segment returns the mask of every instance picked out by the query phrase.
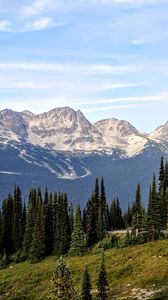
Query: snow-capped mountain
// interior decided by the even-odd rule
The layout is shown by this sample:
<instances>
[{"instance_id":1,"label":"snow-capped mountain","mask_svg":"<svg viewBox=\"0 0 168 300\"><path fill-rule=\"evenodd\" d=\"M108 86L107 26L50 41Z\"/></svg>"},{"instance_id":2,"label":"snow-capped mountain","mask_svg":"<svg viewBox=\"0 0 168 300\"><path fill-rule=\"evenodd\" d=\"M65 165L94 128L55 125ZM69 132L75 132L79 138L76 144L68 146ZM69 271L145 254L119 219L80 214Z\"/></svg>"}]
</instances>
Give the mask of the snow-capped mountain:
<instances>
[{"instance_id":1,"label":"snow-capped mountain","mask_svg":"<svg viewBox=\"0 0 168 300\"><path fill-rule=\"evenodd\" d=\"M115 118L99 121L92 125L85 117L80 110L76 111L68 107L63 108L58 108L42 114L36 115L28 111L25 111L21 113L10 110L4 110L0 112L0 139L2 142L15 141L21 141L53 150L58 151L83 152L87 153L96 152L104 152L110 154L116 149L121 151L123 157L131 157L141 152L151 140L157 140L154 134L148 135L139 133L137 129L130 124L129 122L115 119ZM166 137L166 132L164 136Z\"/></svg>"},{"instance_id":2,"label":"snow-capped mountain","mask_svg":"<svg viewBox=\"0 0 168 300\"><path fill-rule=\"evenodd\" d=\"M103 138L106 145L106 149L112 149L117 148L121 150L125 153L127 157L130 157L140 152L148 142L149 140L148 136L140 134L136 128L132 126L129 122L112 118L113 119L108 119L99 121L95 124L96 128L102 133Z\"/></svg>"},{"instance_id":3,"label":"snow-capped mountain","mask_svg":"<svg viewBox=\"0 0 168 300\"><path fill-rule=\"evenodd\" d=\"M168 123L157 128L153 133L149 134L141 133L127 121L119 120L113 118L105 120L101 120L92 125L79 110L75 111L67 107L62 108L58 108L42 114L36 115L28 111L21 112L15 112L11 110L7 110L0 111L0 202L13 187L15 183L19 184L23 189L25 197L30 186L39 186L44 187L47 185L52 190L63 190L69 194L71 201L84 203L88 199L89 195L92 190L94 182L96 176L103 176L105 180L107 196L111 199L113 197L119 197L123 207L127 207L127 202L133 200L137 182L141 183L143 196L146 197L153 172L158 172L161 154L168 159Z\"/></svg>"},{"instance_id":4,"label":"snow-capped mountain","mask_svg":"<svg viewBox=\"0 0 168 300\"><path fill-rule=\"evenodd\" d=\"M168 122L164 123L166 124L160 126L154 131L150 134L150 137L155 140L159 142L168 142Z\"/></svg>"}]
</instances>

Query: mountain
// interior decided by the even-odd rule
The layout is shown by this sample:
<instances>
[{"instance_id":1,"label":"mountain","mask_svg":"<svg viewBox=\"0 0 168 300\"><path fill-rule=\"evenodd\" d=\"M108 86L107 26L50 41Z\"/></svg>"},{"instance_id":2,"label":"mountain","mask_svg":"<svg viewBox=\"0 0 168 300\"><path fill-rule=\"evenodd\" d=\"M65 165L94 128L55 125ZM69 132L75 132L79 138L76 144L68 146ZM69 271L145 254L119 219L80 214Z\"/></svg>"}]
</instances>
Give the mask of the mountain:
<instances>
[{"instance_id":1,"label":"mountain","mask_svg":"<svg viewBox=\"0 0 168 300\"><path fill-rule=\"evenodd\" d=\"M116 149L120 150L125 157L132 157L142 150L152 138L148 135L142 134L127 121L113 119L102 120L92 125L83 115L80 110L75 111L67 107L54 109L46 113L35 115L28 111L25 111L21 113L15 112L11 110L5 110L0 112L1 123L0 124L0 139L5 142L14 140L15 141L20 141L58 151L84 152L86 153L95 151L98 152L105 152L111 154Z\"/></svg>"},{"instance_id":2,"label":"mountain","mask_svg":"<svg viewBox=\"0 0 168 300\"><path fill-rule=\"evenodd\" d=\"M99 121L92 125L79 110L75 111L67 107L54 109L45 113L36 115L28 111L20 112L16 112L7 109L0 112L0 194L1 200L12 188L15 183L20 184L24 192L23 196L27 199L27 193L30 186L39 186L44 187L47 185L52 190L59 190L67 192L71 201L84 203L88 198L92 190L96 176L104 176L108 199L118 196L124 208L126 207L128 201L133 201L137 182L141 184L144 201L146 202L148 189L153 172L157 172L159 168L160 155L168 156L168 145L167 141L168 131L168 123L158 128L150 134L142 134L132 125L126 121L113 118Z\"/></svg>"}]
</instances>

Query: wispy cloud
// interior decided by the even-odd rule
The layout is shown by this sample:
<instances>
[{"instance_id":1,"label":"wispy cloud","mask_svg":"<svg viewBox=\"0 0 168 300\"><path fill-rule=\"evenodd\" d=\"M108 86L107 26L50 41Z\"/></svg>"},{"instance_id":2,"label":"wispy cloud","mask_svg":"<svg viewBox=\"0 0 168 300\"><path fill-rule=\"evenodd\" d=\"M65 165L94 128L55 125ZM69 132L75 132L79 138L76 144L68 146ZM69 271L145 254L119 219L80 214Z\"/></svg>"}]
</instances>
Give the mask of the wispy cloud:
<instances>
[{"instance_id":1,"label":"wispy cloud","mask_svg":"<svg viewBox=\"0 0 168 300\"><path fill-rule=\"evenodd\" d=\"M24 32L30 32L43 30L51 28L60 27L64 25L65 24L60 23L56 23L53 18L49 17L42 17L44 18L40 18L36 20L25 24L23 31Z\"/></svg>"},{"instance_id":2,"label":"wispy cloud","mask_svg":"<svg viewBox=\"0 0 168 300\"><path fill-rule=\"evenodd\" d=\"M67 63L33 63L19 62L17 63L0 63L0 69L11 70L17 70L38 71L52 71L73 72L83 75L93 75L114 74L123 74L131 72L135 72L137 70L137 66L135 65L120 65L116 66L105 64L89 64Z\"/></svg>"},{"instance_id":3,"label":"wispy cloud","mask_svg":"<svg viewBox=\"0 0 168 300\"><path fill-rule=\"evenodd\" d=\"M122 6L137 7L151 5L158 5L166 2L166 0L56 0L58 1L52 0L37 0L33 1L29 4L24 6L21 12L21 14L25 17L29 17L31 16L43 14L50 11L57 10L64 10L75 9L75 10L82 7L91 7L95 6L98 7L98 5L105 6L110 6L117 5Z\"/></svg>"},{"instance_id":4,"label":"wispy cloud","mask_svg":"<svg viewBox=\"0 0 168 300\"><path fill-rule=\"evenodd\" d=\"M139 46L149 43L143 39L139 38L138 39L134 39L131 41L131 45L132 44L136 46Z\"/></svg>"},{"instance_id":5,"label":"wispy cloud","mask_svg":"<svg viewBox=\"0 0 168 300\"><path fill-rule=\"evenodd\" d=\"M10 21L6 20L0 20L0 32L11 32L12 30L12 26Z\"/></svg>"},{"instance_id":6,"label":"wispy cloud","mask_svg":"<svg viewBox=\"0 0 168 300\"><path fill-rule=\"evenodd\" d=\"M74 107L75 106L78 106L79 104L84 106L87 105L93 105L97 104L97 105L114 103L118 103L127 102L127 103L132 102L140 102L138 103L145 102L143 103L152 102L159 102L157 103L164 101L164 102L168 102L168 93L164 92L165 93L162 93L155 95L137 96L116 98L106 99L98 99L82 100L78 100L78 102L73 102ZM108 105L107 108L109 107Z\"/></svg>"},{"instance_id":7,"label":"wispy cloud","mask_svg":"<svg viewBox=\"0 0 168 300\"><path fill-rule=\"evenodd\" d=\"M137 108L142 106L143 105L138 103L136 104L127 104L119 105L105 106L97 107L89 108L85 108L81 110L85 113L99 112L104 111L115 110L128 109L133 108Z\"/></svg>"},{"instance_id":8,"label":"wispy cloud","mask_svg":"<svg viewBox=\"0 0 168 300\"><path fill-rule=\"evenodd\" d=\"M146 81L142 81L144 82L128 83L116 83L103 85L97 88L99 90L111 90L116 89L131 88L142 87L148 84L148 82Z\"/></svg>"},{"instance_id":9,"label":"wispy cloud","mask_svg":"<svg viewBox=\"0 0 168 300\"><path fill-rule=\"evenodd\" d=\"M44 85L36 83L32 81L18 81L4 80L6 81L1 80L0 83L0 88L3 89L19 89L17 90L22 89L43 89L45 88Z\"/></svg>"}]
</instances>

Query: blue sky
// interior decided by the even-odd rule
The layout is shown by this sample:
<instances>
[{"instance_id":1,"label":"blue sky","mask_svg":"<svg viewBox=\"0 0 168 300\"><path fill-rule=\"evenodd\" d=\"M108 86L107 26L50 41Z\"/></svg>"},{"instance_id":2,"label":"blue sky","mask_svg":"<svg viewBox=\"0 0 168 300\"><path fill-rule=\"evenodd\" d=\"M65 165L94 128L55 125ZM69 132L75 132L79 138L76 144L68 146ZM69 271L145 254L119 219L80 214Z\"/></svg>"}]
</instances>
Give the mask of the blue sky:
<instances>
[{"instance_id":1,"label":"blue sky","mask_svg":"<svg viewBox=\"0 0 168 300\"><path fill-rule=\"evenodd\" d=\"M141 131L149 132L168 120L168 0L162 0L21 0L0 0L0 109L9 108L20 111L27 109L33 112L38 113L62 106L69 106L75 109L80 109L91 122L104 118L115 117L128 120Z\"/></svg>"}]
</instances>

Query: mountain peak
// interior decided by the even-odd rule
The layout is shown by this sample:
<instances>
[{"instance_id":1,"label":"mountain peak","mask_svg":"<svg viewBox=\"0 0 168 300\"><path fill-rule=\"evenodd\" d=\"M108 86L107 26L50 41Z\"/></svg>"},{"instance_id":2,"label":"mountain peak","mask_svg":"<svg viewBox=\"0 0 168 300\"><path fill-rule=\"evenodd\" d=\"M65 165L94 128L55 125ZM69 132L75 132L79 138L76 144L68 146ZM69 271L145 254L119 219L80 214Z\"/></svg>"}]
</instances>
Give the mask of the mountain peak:
<instances>
[{"instance_id":1,"label":"mountain peak","mask_svg":"<svg viewBox=\"0 0 168 300\"><path fill-rule=\"evenodd\" d=\"M25 111L22 111L22 115L23 114L29 117L33 117L34 115L31 111L27 110L23 110Z\"/></svg>"}]
</instances>

